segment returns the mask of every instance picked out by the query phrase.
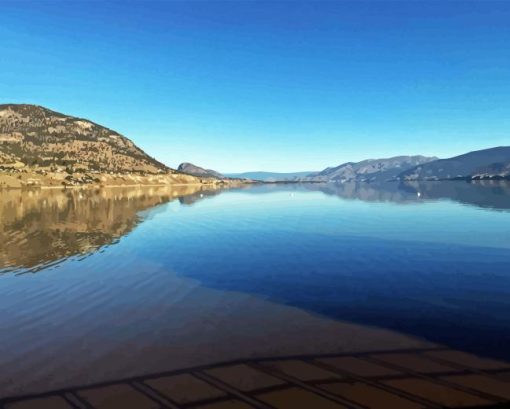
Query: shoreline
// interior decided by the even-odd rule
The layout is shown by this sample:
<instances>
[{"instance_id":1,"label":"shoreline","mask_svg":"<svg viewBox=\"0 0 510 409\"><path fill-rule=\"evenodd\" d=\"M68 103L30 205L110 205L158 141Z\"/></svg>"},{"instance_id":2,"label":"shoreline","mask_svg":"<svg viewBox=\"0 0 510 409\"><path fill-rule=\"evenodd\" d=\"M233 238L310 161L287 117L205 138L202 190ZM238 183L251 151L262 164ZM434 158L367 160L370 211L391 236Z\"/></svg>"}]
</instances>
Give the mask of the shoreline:
<instances>
[{"instance_id":1,"label":"shoreline","mask_svg":"<svg viewBox=\"0 0 510 409\"><path fill-rule=\"evenodd\" d=\"M114 188L143 187L171 187L194 186L215 187L223 184L219 183L177 183L167 184L162 183L158 184L117 184L105 185L91 184L77 185L55 186L8 186L0 186L0 190L25 190L29 191L42 190L56 190L79 189L91 189ZM224 184L225 188L231 185L228 184Z\"/></svg>"},{"instance_id":2,"label":"shoreline","mask_svg":"<svg viewBox=\"0 0 510 409\"><path fill-rule=\"evenodd\" d=\"M24 172L12 173L0 172L0 190L24 190L31 191L43 189L48 189L65 190L69 188L92 189L111 187L148 187L171 186L203 186L207 187L232 186L237 186L254 183L251 181L233 180L223 179L203 178L181 173L155 174L144 175L129 173L108 174L104 173L102 174L83 172L79 172L71 174L66 174L61 172L43 173L39 173L29 170Z\"/></svg>"}]
</instances>

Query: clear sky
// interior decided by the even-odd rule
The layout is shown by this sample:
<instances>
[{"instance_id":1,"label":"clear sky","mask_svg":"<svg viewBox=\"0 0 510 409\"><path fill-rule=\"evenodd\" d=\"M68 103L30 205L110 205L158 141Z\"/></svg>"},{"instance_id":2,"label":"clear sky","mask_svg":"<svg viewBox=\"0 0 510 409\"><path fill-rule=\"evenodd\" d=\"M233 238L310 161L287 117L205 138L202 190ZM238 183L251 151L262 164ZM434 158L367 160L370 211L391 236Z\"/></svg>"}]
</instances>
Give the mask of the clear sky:
<instances>
[{"instance_id":1,"label":"clear sky","mask_svg":"<svg viewBox=\"0 0 510 409\"><path fill-rule=\"evenodd\" d=\"M287 171L318 170L347 161L406 154L421 154L448 157L471 150L510 143L510 1L354 1L300 1L262 2L247 1L115 2L0 1L0 103L34 103L71 115L84 117L123 133L153 156L174 167L184 160L224 172L255 170Z\"/></svg>"}]
</instances>

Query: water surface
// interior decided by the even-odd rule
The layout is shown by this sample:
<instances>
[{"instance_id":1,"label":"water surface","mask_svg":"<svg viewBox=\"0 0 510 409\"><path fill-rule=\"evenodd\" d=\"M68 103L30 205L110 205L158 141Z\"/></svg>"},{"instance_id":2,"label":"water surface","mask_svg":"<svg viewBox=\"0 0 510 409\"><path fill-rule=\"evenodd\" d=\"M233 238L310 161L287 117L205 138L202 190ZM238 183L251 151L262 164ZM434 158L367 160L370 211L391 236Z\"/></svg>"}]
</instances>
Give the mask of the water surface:
<instances>
[{"instance_id":1,"label":"water surface","mask_svg":"<svg viewBox=\"0 0 510 409\"><path fill-rule=\"evenodd\" d=\"M151 348L151 359L157 360L170 342L175 349L185 342L184 332L197 337L245 314L256 320L255 310L236 310L230 302L239 292L273 303L268 305L286 305L324 317L385 328L484 355L510 359L510 186L500 183L441 182L406 184L345 184L267 185L228 190L202 191L155 188L49 191L0 191L0 364L14 366L19 373L49 364L47 350L56 355L68 342L104 351L89 360L122 360L128 349ZM186 309L168 307L191 298L190 287L197 294L211 290L222 296L209 296L218 321L214 325L205 318L191 319L194 302L188 302ZM223 330L226 344L230 335Z\"/></svg>"}]
</instances>

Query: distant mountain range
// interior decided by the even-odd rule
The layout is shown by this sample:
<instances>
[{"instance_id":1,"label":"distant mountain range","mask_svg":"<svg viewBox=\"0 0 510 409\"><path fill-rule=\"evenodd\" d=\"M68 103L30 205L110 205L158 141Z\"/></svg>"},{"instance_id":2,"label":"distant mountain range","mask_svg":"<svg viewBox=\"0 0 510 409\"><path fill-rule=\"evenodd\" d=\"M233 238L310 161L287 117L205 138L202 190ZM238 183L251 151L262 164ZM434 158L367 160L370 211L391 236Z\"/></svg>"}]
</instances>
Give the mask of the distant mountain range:
<instances>
[{"instance_id":1,"label":"distant mountain range","mask_svg":"<svg viewBox=\"0 0 510 409\"><path fill-rule=\"evenodd\" d=\"M278 172L271 172L257 171L238 173L227 173L223 174L212 169L208 169L186 162L180 164L177 169L179 171L191 175L199 177L210 177L218 179L241 179L253 181L269 182L275 182L298 181L314 172L309 171L299 172L290 172L286 173Z\"/></svg>"},{"instance_id":2,"label":"distant mountain range","mask_svg":"<svg viewBox=\"0 0 510 409\"><path fill-rule=\"evenodd\" d=\"M15 187L34 185L77 185L93 183L102 185L121 184L224 183L237 182L231 178L269 182L379 182L397 180L506 179L510 179L510 147L498 147L471 152L447 159L421 156L402 156L345 163L316 172L301 172L283 173L262 171L224 174L189 163L182 163L177 170L172 169L148 155L131 141L119 133L88 120L62 114L40 106L21 104L0 104L0 186Z\"/></svg>"},{"instance_id":3,"label":"distant mountain range","mask_svg":"<svg viewBox=\"0 0 510 409\"><path fill-rule=\"evenodd\" d=\"M497 147L472 152L446 159L439 159L434 157L416 156L400 156L382 159L371 159L358 162L348 162L335 167L327 168L320 172L308 175L298 180L305 182L379 182L399 180L451 180L462 179L467 180L490 179L510 179L510 147Z\"/></svg>"},{"instance_id":4,"label":"distant mountain range","mask_svg":"<svg viewBox=\"0 0 510 409\"><path fill-rule=\"evenodd\" d=\"M418 165L424 164L438 159L434 157L414 156L397 156L397 157L378 159L370 159L359 162L348 162L335 167L329 167L320 172L308 175L302 179L303 181L324 182L353 182L351 181L366 182L385 181L394 179L404 171L414 168Z\"/></svg>"},{"instance_id":5,"label":"distant mountain range","mask_svg":"<svg viewBox=\"0 0 510 409\"><path fill-rule=\"evenodd\" d=\"M223 175L215 171L207 170L191 164L180 164L179 170L192 175L199 176L240 178L268 182L380 182L402 180L444 180L467 179L510 179L510 147L498 147L476 151L446 159L418 155L412 156L398 156L389 158L369 159L358 162L349 162L333 167L329 167L319 172L295 172L291 173L261 172L230 173Z\"/></svg>"},{"instance_id":6,"label":"distant mountain range","mask_svg":"<svg viewBox=\"0 0 510 409\"><path fill-rule=\"evenodd\" d=\"M493 148L475 151L447 159L441 159L408 169L400 174L398 178L402 180L441 180L464 179L504 179L510 177L510 147L496 147Z\"/></svg>"},{"instance_id":7,"label":"distant mountain range","mask_svg":"<svg viewBox=\"0 0 510 409\"><path fill-rule=\"evenodd\" d=\"M224 175L233 178L249 179L254 180L267 182L288 181L294 181L297 179L305 177L314 172L310 171L306 172L293 172L287 173L257 171L238 173L228 173Z\"/></svg>"}]
</instances>

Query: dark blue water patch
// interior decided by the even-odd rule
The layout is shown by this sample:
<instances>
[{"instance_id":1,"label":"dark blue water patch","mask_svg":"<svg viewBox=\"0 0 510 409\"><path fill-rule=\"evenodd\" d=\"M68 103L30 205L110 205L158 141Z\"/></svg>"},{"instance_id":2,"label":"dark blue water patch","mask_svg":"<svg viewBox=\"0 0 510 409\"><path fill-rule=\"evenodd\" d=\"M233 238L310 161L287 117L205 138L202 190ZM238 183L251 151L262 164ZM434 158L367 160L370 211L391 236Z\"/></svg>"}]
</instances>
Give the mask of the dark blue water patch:
<instances>
[{"instance_id":1,"label":"dark blue water patch","mask_svg":"<svg viewBox=\"0 0 510 409\"><path fill-rule=\"evenodd\" d=\"M389 328L476 353L510 360L510 250L503 249L449 244L324 235L307 233L291 234L276 230L269 236L262 232L253 231L232 240L237 246L226 247L223 242L212 240L191 261L185 254L186 261L174 254L166 261L183 275L201 281L204 285L223 290L242 291L337 319ZM179 248L192 247L181 242Z\"/></svg>"}]
</instances>

